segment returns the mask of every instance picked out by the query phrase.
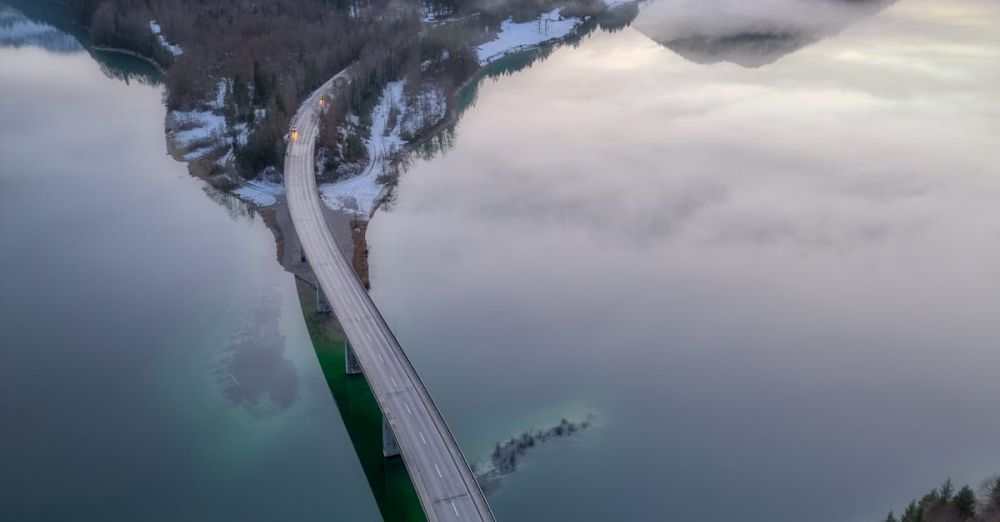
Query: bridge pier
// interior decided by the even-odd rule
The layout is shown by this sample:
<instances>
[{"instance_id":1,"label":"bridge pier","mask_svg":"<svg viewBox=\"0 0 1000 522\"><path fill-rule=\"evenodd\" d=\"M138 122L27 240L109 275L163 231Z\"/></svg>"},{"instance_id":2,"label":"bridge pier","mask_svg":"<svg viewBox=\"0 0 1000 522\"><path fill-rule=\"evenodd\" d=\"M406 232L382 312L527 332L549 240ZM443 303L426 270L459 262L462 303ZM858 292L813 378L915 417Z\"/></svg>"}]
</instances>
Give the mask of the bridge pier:
<instances>
[{"instance_id":1,"label":"bridge pier","mask_svg":"<svg viewBox=\"0 0 1000 522\"><path fill-rule=\"evenodd\" d=\"M332 307L329 302L321 288L317 283L316 290L316 309L318 313L332 313Z\"/></svg>"},{"instance_id":2,"label":"bridge pier","mask_svg":"<svg viewBox=\"0 0 1000 522\"><path fill-rule=\"evenodd\" d=\"M362 369L351 346L349 340L345 339L344 343L345 355L345 367L347 376L348 375L362 374Z\"/></svg>"},{"instance_id":3,"label":"bridge pier","mask_svg":"<svg viewBox=\"0 0 1000 522\"><path fill-rule=\"evenodd\" d=\"M382 419L383 454L384 458L388 458L400 455L400 450L398 444L391 427L386 417L383 412Z\"/></svg>"}]
</instances>

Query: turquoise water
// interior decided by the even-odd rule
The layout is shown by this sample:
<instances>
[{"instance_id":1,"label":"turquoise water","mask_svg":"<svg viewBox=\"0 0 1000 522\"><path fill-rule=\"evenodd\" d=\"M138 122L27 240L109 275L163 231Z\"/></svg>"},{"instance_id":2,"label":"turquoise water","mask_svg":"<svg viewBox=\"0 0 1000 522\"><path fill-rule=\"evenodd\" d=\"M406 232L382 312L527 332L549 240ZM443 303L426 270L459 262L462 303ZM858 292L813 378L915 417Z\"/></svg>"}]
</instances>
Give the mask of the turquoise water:
<instances>
[{"instance_id":1,"label":"turquoise water","mask_svg":"<svg viewBox=\"0 0 1000 522\"><path fill-rule=\"evenodd\" d=\"M276 262L274 238L257 213L189 176L186 167L165 155L163 92L154 71L141 62L101 53L101 62L54 31L31 41L8 39L0 50L0 366L0 518L7 520L380 520L379 513L310 342L292 278ZM0 36L15 36L26 20L0 27Z\"/></svg>"},{"instance_id":2,"label":"turquoise water","mask_svg":"<svg viewBox=\"0 0 1000 522\"><path fill-rule=\"evenodd\" d=\"M504 437L594 412L597 425L581 435L534 450L489 499L500 520L872 521L950 477L970 484L1000 470L994 398L999 397L995 276L1000 260L998 181L1000 10L988 0L823 3L817 12L794 0L770 0L749 11L735 0L706 3L662 0L644 5L634 26L613 33L595 31L574 47L559 47L540 60L511 59L509 74L483 79L441 151L415 160L400 181L393 204L376 214L369 231L374 296L471 460L480 460ZM162 95L154 70L119 56L89 54L57 32L0 48L0 507L12 520L379 520L374 486L362 467L308 337L293 281L276 263L272 233L243 204L208 188L165 154ZM355 416L366 419L371 406L360 399Z\"/></svg>"}]
</instances>

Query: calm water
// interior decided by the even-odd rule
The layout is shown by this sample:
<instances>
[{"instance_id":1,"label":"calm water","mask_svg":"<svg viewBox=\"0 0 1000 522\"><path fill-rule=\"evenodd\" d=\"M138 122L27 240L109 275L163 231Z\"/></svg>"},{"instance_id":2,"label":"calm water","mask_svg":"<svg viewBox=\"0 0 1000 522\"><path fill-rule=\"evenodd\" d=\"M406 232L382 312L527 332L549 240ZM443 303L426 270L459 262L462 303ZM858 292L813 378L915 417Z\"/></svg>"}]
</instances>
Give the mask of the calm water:
<instances>
[{"instance_id":1,"label":"calm water","mask_svg":"<svg viewBox=\"0 0 1000 522\"><path fill-rule=\"evenodd\" d=\"M633 27L612 34L596 32L575 48L563 47L525 71L482 83L475 106L458 122L450 149L429 160L418 160L402 178L394 206L376 215L369 230L374 294L471 458L483 455L501 437L587 410L597 413L601 425L584 436L536 451L491 501L501 520L872 521L946 479L974 483L1000 470L998 275L1000 260L1000 6L994 0L904 0L890 4L662 0L644 6Z\"/></svg>"},{"instance_id":2,"label":"calm water","mask_svg":"<svg viewBox=\"0 0 1000 522\"><path fill-rule=\"evenodd\" d=\"M536 450L490 500L500 520L872 521L949 477L971 483L1000 470L1000 418L996 412L1000 294L993 281L1000 265L1000 32L1000 6L991 0L902 0L894 5L763 0L759 2L662 0L645 5L631 29L593 35L516 74L483 81L443 155L416 161L402 179L393 205L376 216L369 230L374 294L472 461L483 457L501 437L589 411L599 424L583 436ZM0 518L6 520L379 520L378 509L310 345L292 280L275 262L273 238L259 218L237 202L209 190L164 153L162 91L136 63L93 57L58 32L16 32L0 23Z\"/></svg>"},{"instance_id":3,"label":"calm water","mask_svg":"<svg viewBox=\"0 0 1000 522\"><path fill-rule=\"evenodd\" d=\"M188 176L186 168L165 155L162 88L150 82L140 63L94 58L57 30L32 25L0 3L0 369L0 519L7 521L133 520L379 520L377 507L310 345L291 276L276 263L273 237L258 216Z\"/></svg>"}]
</instances>

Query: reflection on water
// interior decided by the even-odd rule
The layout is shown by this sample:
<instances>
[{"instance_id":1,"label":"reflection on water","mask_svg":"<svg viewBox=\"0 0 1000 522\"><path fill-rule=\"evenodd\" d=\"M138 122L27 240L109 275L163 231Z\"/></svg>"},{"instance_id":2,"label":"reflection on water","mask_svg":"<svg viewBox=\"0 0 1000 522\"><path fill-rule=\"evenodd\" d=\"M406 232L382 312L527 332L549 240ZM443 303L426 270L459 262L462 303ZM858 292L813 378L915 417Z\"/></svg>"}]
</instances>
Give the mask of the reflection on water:
<instances>
[{"instance_id":1,"label":"reflection on water","mask_svg":"<svg viewBox=\"0 0 1000 522\"><path fill-rule=\"evenodd\" d=\"M88 47L89 35L85 29L73 23L66 5L52 0L5 0L0 6L0 47L15 47L32 46L41 48L54 53L80 53L87 51L99 65L102 72L109 78L123 81L127 84L134 82L145 85L159 85L162 81L161 75L155 66L148 62L129 55L112 51L93 50Z\"/></svg>"},{"instance_id":2,"label":"reflection on water","mask_svg":"<svg viewBox=\"0 0 1000 522\"><path fill-rule=\"evenodd\" d=\"M38 46L51 52L69 53L82 51L83 49L79 42L73 37L58 30L54 27L45 23L29 20L25 14L8 6L0 5L0 47Z\"/></svg>"},{"instance_id":3,"label":"reflection on water","mask_svg":"<svg viewBox=\"0 0 1000 522\"><path fill-rule=\"evenodd\" d=\"M162 94L148 66L121 55L66 52L48 28L0 51L0 521L64 520L151 521L206 520L378 520L380 516L309 341L293 280L276 262L273 235L245 204L207 188L165 153ZM43 1L11 1L31 22L0 3L11 24L0 26L0 34L11 36L11 27L39 27L41 16L64 12ZM59 17L45 18L47 26L62 28Z\"/></svg>"},{"instance_id":4,"label":"reflection on water","mask_svg":"<svg viewBox=\"0 0 1000 522\"><path fill-rule=\"evenodd\" d=\"M235 329L223 360L215 372L226 398L255 416L273 415L289 408L295 400L298 389L298 377L294 364L284 356L286 341L281 332L279 321L281 315L280 300L276 294L271 293L262 297L256 306L251 307Z\"/></svg>"},{"instance_id":5,"label":"reflection on water","mask_svg":"<svg viewBox=\"0 0 1000 522\"><path fill-rule=\"evenodd\" d=\"M866 4L849 17L840 7L817 8L816 21L789 7L787 21L767 27L814 28L813 43L765 67L692 63L634 29L594 33L575 48L563 47L516 74L484 80L441 155L416 160L400 180L393 208L375 216L368 231L374 296L472 460L493 452L495 439L539 425L568 411L595 411L604 423L575 440L527 455L524 465L490 501L501 520L874 521L947 478L970 484L996 472L1000 417L991 414L1000 395L996 275L1000 260L1000 95L1000 6L994 0L905 0L889 6ZM713 36L745 33L715 30L711 24L699 33Z\"/></svg>"},{"instance_id":6,"label":"reflection on water","mask_svg":"<svg viewBox=\"0 0 1000 522\"><path fill-rule=\"evenodd\" d=\"M729 62L746 67L761 67L772 63L784 56L837 33L859 20L873 15L897 0L760 0L749 2L742 0L656 0L642 5L641 13L632 24L635 29L687 59L700 64Z\"/></svg>"}]
</instances>

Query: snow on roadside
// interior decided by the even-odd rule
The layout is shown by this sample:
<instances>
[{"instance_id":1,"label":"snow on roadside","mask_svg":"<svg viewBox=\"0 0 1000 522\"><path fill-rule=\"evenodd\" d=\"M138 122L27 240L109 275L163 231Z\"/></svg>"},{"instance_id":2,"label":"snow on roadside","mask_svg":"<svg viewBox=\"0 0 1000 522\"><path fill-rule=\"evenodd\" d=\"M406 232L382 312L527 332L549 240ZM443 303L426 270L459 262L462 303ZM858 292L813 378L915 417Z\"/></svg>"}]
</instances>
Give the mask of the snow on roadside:
<instances>
[{"instance_id":1,"label":"snow on roadside","mask_svg":"<svg viewBox=\"0 0 1000 522\"><path fill-rule=\"evenodd\" d=\"M577 18L561 18L560 9L556 9L550 12L542 14L540 18L528 22L516 23L510 18L502 22L500 31L494 40L481 44L477 50L478 62L483 65L511 53L527 49L555 39L563 38L582 22Z\"/></svg>"},{"instance_id":2,"label":"snow on roadside","mask_svg":"<svg viewBox=\"0 0 1000 522\"><path fill-rule=\"evenodd\" d=\"M277 198L284 194L284 187L283 183L263 180L247 181L232 192L243 199L262 207L274 205L277 201Z\"/></svg>"},{"instance_id":3,"label":"snow on roadside","mask_svg":"<svg viewBox=\"0 0 1000 522\"><path fill-rule=\"evenodd\" d=\"M171 44L162 33L162 29L157 21L153 20L149 20L149 25L151 32L157 37L159 44L174 56L179 56L183 53L183 49L180 46Z\"/></svg>"},{"instance_id":4,"label":"snow on roadside","mask_svg":"<svg viewBox=\"0 0 1000 522\"><path fill-rule=\"evenodd\" d=\"M401 137L401 117L405 110L403 99L405 81L395 81L388 84L385 88L378 103L373 111L370 137L367 142L367 153L369 161L364 171L357 176L331 183L320 185L319 189L324 202L329 208L339 211L348 211L364 217L370 216L385 189L378 181L386 168L391 165L391 156L403 148L405 142ZM398 111L394 122L389 122L394 106Z\"/></svg>"},{"instance_id":5,"label":"snow on roadside","mask_svg":"<svg viewBox=\"0 0 1000 522\"><path fill-rule=\"evenodd\" d=\"M635 3L637 0L602 0L607 8L612 8L623 5Z\"/></svg>"}]
</instances>

